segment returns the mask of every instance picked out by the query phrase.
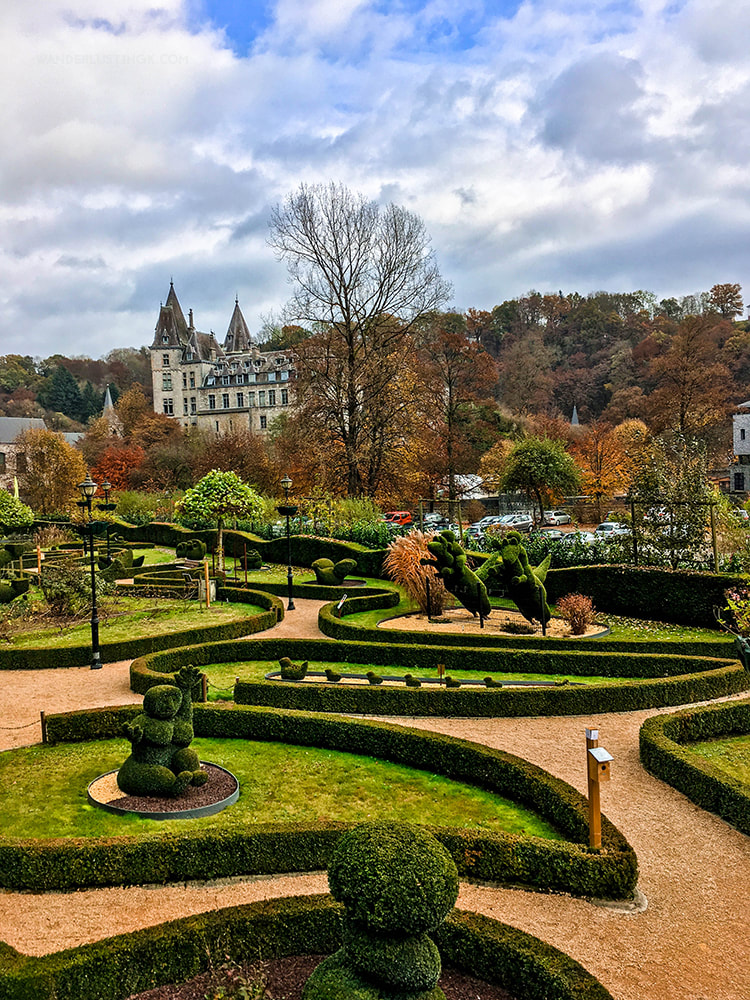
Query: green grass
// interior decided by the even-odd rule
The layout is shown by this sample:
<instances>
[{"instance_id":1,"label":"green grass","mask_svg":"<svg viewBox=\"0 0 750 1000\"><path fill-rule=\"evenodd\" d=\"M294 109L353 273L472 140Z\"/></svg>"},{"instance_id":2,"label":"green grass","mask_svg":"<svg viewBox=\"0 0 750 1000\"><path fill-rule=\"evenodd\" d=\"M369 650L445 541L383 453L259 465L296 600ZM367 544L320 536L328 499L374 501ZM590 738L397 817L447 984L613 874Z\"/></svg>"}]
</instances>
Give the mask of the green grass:
<instances>
[{"instance_id":1,"label":"green grass","mask_svg":"<svg viewBox=\"0 0 750 1000\"><path fill-rule=\"evenodd\" d=\"M192 627L213 625L236 620L264 610L251 604L215 603L208 609L198 603L164 598L145 598L119 596L114 604L106 606L100 614L100 639L102 643L166 634ZM62 648L90 642L90 623L87 619L76 626L49 627L23 632L12 638L12 646L20 649L39 646Z\"/></svg>"},{"instance_id":2,"label":"green grass","mask_svg":"<svg viewBox=\"0 0 750 1000\"><path fill-rule=\"evenodd\" d=\"M407 767L352 754L286 744L200 738L193 745L202 759L228 767L239 779L241 791L237 804L215 816L192 820L153 821L133 816L117 817L87 803L86 788L100 774L120 767L131 747L124 739L45 747L41 745L0 753L0 802L4 837L63 837L135 835L145 833L179 833L207 827L236 827L273 822L342 821L360 822L380 817L402 821L563 839L549 824L525 808L475 787Z\"/></svg>"},{"instance_id":3,"label":"green grass","mask_svg":"<svg viewBox=\"0 0 750 1000\"><path fill-rule=\"evenodd\" d=\"M209 700L231 699L234 682L237 677L244 681L262 681L268 671L280 670L278 661L268 661L264 660L215 664L200 668L207 674L209 685ZM340 673L366 674L370 670L381 676L403 676L407 672L420 679L437 677L436 671L405 667L401 665L349 664L325 661L309 661L309 671L323 671L329 667ZM619 678L592 676L585 677L571 674L492 673L493 678L504 682L517 681L558 681L567 680L589 686L628 683L632 678ZM485 670L454 670L447 671L463 680L484 678L489 672Z\"/></svg>"},{"instance_id":4,"label":"green grass","mask_svg":"<svg viewBox=\"0 0 750 1000\"><path fill-rule=\"evenodd\" d=\"M134 557L145 555L144 565L153 565L170 564L176 562L176 554L174 549L159 547L152 548L154 549L133 550Z\"/></svg>"},{"instance_id":5,"label":"green grass","mask_svg":"<svg viewBox=\"0 0 750 1000\"><path fill-rule=\"evenodd\" d=\"M717 768L739 780L750 789L750 734L685 745L685 749L709 761Z\"/></svg>"}]
</instances>

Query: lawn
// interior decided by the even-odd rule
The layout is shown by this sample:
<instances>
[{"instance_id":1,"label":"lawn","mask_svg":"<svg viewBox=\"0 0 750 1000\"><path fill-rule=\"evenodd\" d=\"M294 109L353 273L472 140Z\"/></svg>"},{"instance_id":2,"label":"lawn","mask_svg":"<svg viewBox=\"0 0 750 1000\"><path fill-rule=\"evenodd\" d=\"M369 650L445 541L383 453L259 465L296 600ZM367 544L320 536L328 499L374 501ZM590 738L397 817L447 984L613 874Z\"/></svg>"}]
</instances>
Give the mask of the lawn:
<instances>
[{"instance_id":1,"label":"lawn","mask_svg":"<svg viewBox=\"0 0 750 1000\"><path fill-rule=\"evenodd\" d=\"M264 610L254 605L238 603L213 603L209 609L197 602L154 597L144 598L120 595L100 608L100 642L105 643L165 634L198 626L202 627L234 621L250 614L260 613ZM19 633L9 639L9 644L19 649L41 646L52 648L62 648L90 643L91 628L89 619L86 615L84 620L74 625L58 624Z\"/></svg>"},{"instance_id":2,"label":"lawn","mask_svg":"<svg viewBox=\"0 0 750 1000\"><path fill-rule=\"evenodd\" d=\"M202 759L229 768L240 781L241 794L237 804L214 816L191 820L154 821L132 816L118 817L90 805L85 795L88 784L102 773L118 768L129 753L130 745L124 739L49 746L37 745L0 754L0 798L4 837L89 837L183 832L208 827L231 828L271 822L349 821L358 822L379 818L452 827L465 827L495 833L505 832L563 840L551 826L535 814L492 793L424 771L348 753L276 743L200 738L192 744Z\"/></svg>"},{"instance_id":3,"label":"lawn","mask_svg":"<svg viewBox=\"0 0 750 1000\"><path fill-rule=\"evenodd\" d=\"M750 734L747 734L685 745L684 749L711 762L712 765L742 782L750 789Z\"/></svg>"},{"instance_id":4,"label":"lawn","mask_svg":"<svg viewBox=\"0 0 750 1000\"><path fill-rule=\"evenodd\" d=\"M280 670L278 661L258 661L223 663L200 667L207 675L209 683L209 700L231 699L234 682L237 677L244 681L261 681L267 672ZM350 673L365 674L370 670L381 676L403 676L408 672L421 679L437 677L436 671L405 667L401 665L347 664L339 662L309 661L309 671L323 671L329 667L339 673ZM564 674L508 673L492 673L493 677L505 683L513 681L541 681L560 682L565 680L589 686L605 684L609 686L628 682L632 679ZM487 670L457 670L447 672L453 673L462 680L483 678L489 674Z\"/></svg>"}]
</instances>

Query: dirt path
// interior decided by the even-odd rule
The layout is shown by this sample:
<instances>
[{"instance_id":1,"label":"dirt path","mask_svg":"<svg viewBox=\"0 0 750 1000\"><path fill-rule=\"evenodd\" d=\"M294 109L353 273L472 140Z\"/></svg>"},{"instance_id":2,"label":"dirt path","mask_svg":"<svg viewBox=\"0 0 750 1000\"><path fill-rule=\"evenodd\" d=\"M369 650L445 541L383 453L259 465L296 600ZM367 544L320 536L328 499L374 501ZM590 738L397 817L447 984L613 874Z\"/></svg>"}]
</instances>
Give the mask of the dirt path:
<instances>
[{"instance_id":1,"label":"dirt path","mask_svg":"<svg viewBox=\"0 0 750 1000\"><path fill-rule=\"evenodd\" d=\"M748 1000L750 973L750 840L716 817L701 811L673 789L645 773L638 760L638 729L652 711L587 717L477 720L399 719L392 721L460 736L516 753L540 765L585 792L583 730L587 724L600 728L602 744L614 755L613 779L602 791L603 808L629 839L640 857L640 887L649 904L643 913L622 913L566 896L462 884L459 905L497 918L535 934L570 954L598 976L617 1000ZM196 912L272 896L325 891L325 876L321 873L161 887L116 888L63 894L0 893L0 938L25 953L42 954ZM38 741L38 712L139 701L128 689L127 664L113 664L96 673L86 670L4 672L0 689L0 727L32 722L27 730L0 728L0 745L4 748ZM297 606L274 631L274 635L317 636L317 611L321 602L296 601Z\"/></svg>"}]
</instances>

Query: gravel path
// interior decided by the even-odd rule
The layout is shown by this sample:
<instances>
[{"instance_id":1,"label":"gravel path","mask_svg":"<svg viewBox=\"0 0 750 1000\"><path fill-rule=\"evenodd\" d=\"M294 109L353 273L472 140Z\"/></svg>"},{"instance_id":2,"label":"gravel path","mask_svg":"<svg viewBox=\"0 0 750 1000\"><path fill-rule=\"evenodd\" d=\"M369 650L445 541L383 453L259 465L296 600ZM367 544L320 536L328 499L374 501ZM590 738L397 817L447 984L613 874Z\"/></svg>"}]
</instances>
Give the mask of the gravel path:
<instances>
[{"instance_id":1,"label":"gravel path","mask_svg":"<svg viewBox=\"0 0 750 1000\"><path fill-rule=\"evenodd\" d=\"M641 872L639 886L648 903L643 913L622 912L563 895L549 895L462 883L458 905L490 915L541 937L583 963L620 1000L747 1000L750 996L750 840L710 813L705 813L668 786L646 774L638 761L638 729L652 711L583 717L473 720L443 719L398 719L392 721L459 736L513 752L542 766L585 792L583 728L588 725L600 728L602 744L614 755L613 778L602 790L602 808L628 838L638 854ZM0 939L27 954L42 954L208 909L283 895L326 891L324 873L297 876L265 877L196 884L40 894L0 892ZM141 701L128 688L128 663L119 663L95 672L85 669L4 672L0 689L0 749L39 741L39 713ZM319 636L316 613L322 602L300 600L273 634L295 636Z\"/></svg>"}]
</instances>

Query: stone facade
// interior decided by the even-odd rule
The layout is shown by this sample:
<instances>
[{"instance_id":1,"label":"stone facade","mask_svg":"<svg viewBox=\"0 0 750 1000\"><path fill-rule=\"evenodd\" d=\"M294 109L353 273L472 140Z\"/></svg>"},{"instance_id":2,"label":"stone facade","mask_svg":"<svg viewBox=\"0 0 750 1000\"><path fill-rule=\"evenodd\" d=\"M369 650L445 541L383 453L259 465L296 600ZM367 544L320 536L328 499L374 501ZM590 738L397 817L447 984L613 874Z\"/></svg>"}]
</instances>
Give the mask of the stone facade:
<instances>
[{"instance_id":1,"label":"stone facade","mask_svg":"<svg viewBox=\"0 0 750 1000\"><path fill-rule=\"evenodd\" d=\"M223 345L219 344L213 333L206 334L195 330L192 309L186 321L171 282L169 294L160 311L151 348L151 358L154 410L168 415L181 422L185 428L195 426L218 433L243 429L261 435L267 434L274 419L288 411L292 401L293 360L288 351L260 352L253 343L237 299Z\"/></svg>"},{"instance_id":2,"label":"stone facade","mask_svg":"<svg viewBox=\"0 0 750 1000\"><path fill-rule=\"evenodd\" d=\"M745 492L750 491L750 400L738 406L739 412L733 415L733 451L734 459L729 471L730 480L729 487L731 492Z\"/></svg>"}]
</instances>

